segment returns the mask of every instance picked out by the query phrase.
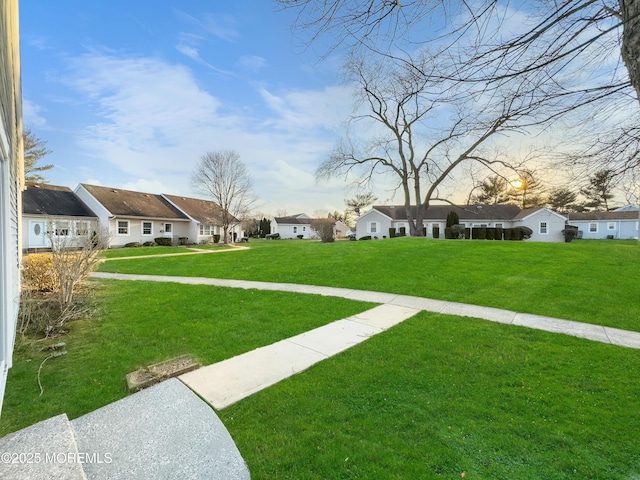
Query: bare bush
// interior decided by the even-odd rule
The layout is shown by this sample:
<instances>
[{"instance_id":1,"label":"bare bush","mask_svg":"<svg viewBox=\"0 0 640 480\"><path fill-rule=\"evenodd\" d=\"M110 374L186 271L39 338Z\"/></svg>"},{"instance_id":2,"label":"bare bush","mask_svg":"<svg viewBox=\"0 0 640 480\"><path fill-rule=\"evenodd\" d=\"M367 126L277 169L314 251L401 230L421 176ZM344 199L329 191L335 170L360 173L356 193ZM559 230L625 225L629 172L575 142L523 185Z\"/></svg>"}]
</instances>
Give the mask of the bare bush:
<instances>
[{"instance_id":1,"label":"bare bush","mask_svg":"<svg viewBox=\"0 0 640 480\"><path fill-rule=\"evenodd\" d=\"M19 332L23 335L29 333L42 334L48 337L65 333L65 325L68 321L87 316L89 310L86 304L88 294L76 298L78 286L89 274L99 260L99 253L108 245L108 234L97 227L84 222L62 224L48 221L47 234L51 247L51 253L27 255L23 261L22 293Z\"/></svg>"},{"instance_id":2,"label":"bare bush","mask_svg":"<svg viewBox=\"0 0 640 480\"><path fill-rule=\"evenodd\" d=\"M335 231L335 220L332 218L321 218L319 219L314 219L311 223L310 227L318 234L322 243L329 243L334 241L335 239L334 235Z\"/></svg>"}]
</instances>

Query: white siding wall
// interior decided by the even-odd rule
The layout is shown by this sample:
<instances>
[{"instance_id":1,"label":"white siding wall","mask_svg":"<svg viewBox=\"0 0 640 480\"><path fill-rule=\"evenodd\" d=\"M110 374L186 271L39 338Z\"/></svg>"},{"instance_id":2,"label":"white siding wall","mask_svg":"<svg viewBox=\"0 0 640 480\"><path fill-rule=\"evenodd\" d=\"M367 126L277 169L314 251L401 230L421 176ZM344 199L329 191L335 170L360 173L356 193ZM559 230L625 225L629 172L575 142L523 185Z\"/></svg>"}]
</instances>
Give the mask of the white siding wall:
<instances>
[{"instance_id":1,"label":"white siding wall","mask_svg":"<svg viewBox=\"0 0 640 480\"><path fill-rule=\"evenodd\" d=\"M533 232L530 241L543 242L564 242L564 236L561 232L565 227L565 219L552 211L547 209L542 209L532 214L523 220L521 224L530 228ZM546 225L546 234L544 231L543 226Z\"/></svg>"},{"instance_id":2,"label":"white siding wall","mask_svg":"<svg viewBox=\"0 0 640 480\"><path fill-rule=\"evenodd\" d=\"M23 186L23 162L21 88L20 69L18 6L17 0L4 0L0 5L0 174L0 411L1 411L8 370L11 366L20 296L20 268L21 253L20 242L21 190Z\"/></svg>"},{"instance_id":3,"label":"white siding wall","mask_svg":"<svg viewBox=\"0 0 640 480\"><path fill-rule=\"evenodd\" d=\"M615 239L637 239L638 235L638 220L604 220L578 221L570 220L568 224L578 227L578 230L583 232L582 239L606 239L611 235ZM613 224L614 229L609 229L609 224ZM595 231L591 231L593 226L595 227Z\"/></svg>"},{"instance_id":4,"label":"white siding wall","mask_svg":"<svg viewBox=\"0 0 640 480\"><path fill-rule=\"evenodd\" d=\"M376 210L371 210L357 219L356 228L356 238L360 238L366 236L376 237L382 239L385 235L388 239L389 233L389 229L392 225L392 222L390 218L382 214Z\"/></svg>"}]
</instances>

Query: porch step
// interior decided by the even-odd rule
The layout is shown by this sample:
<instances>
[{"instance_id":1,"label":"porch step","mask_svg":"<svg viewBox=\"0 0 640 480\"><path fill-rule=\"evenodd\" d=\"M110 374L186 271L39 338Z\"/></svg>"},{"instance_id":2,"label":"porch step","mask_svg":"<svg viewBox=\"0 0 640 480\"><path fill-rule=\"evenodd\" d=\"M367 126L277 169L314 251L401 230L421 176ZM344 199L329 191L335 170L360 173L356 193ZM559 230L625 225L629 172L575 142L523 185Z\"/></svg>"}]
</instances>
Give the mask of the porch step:
<instances>
[{"instance_id":1,"label":"porch step","mask_svg":"<svg viewBox=\"0 0 640 480\"><path fill-rule=\"evenodd\" d=\"M0 438L0 480L103 480L205 479L244 480L250 478L249 470L227 430L211 408L177 379L170 379L71 421L62 414Z\"/></svg>"},{"instance_id":2,"label":"porch step","mask_svg":"<svg viewBox=\"0 0 640 480\"><path fill-rule=\"evenodd\" d=\"M118 479L220 479L237 480L250 478L249 471L234 442L224 426L209 406L177 379L170 379L72 421L71 425L74 432L79 451L92 456L97 461L83 464L87 480Z\"/></svg>"},{"instance_id":3,"label":"porch step","mask_svg":"<svg viewBox=\"0 0 640 480\"><path fill-rule=\"evenodd\" d=\"M73 432L66 414L61 414L4 437L0 438L0 479L7 480L86 480Z\"/></svg>"}]
</instances>

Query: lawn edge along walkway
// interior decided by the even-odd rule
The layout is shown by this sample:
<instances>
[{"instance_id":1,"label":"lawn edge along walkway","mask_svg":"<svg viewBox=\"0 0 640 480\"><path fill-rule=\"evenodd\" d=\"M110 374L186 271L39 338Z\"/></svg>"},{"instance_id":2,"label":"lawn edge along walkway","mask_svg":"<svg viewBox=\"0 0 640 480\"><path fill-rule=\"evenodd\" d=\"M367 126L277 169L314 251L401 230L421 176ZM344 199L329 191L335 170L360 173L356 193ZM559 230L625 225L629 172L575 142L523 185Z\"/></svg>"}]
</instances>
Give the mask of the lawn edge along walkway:
<instances>
[{"instance_id":1,"label":"lawn edge along walkway","mask_svg":"<svg viewBox=\"0 0 640 480\"><path fill-rule=\"evenodd\" d=\"M117 280L167 282L192 285L208 285L220 287L279 291L337 297L380 304L372 309L344 319L336 321L310 331L254 350L180 376L179 379L216 409L221 409L295 374L305 370L314 364L349 348L423 311L481 319L499 323L516 325L629 348L640 349L640 333L544 316L521 313L494 308L404 295L340 288L294 284L208 278L128 274L93 272L91 278Z\"/></svg>"}]
</instances>

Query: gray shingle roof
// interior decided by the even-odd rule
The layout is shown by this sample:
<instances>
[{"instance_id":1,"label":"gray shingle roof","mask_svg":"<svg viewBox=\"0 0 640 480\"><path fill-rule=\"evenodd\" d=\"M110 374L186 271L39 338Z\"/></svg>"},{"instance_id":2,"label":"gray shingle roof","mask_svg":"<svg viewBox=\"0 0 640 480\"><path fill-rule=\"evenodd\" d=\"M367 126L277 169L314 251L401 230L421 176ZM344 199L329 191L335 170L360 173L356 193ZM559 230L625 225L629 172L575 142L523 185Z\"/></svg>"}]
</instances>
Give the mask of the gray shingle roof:
<instances>
[{"instance_id":1,"label":"gray shingle roof","mask_svg":"<svg viewBox=\"0 0 640 480\"><path fill-rule=\"evenodd\" d=\"M188 220L188 217L161 195L151 194L107 187L81 184L92 195L113 215L129 217L141 217L148 218Z\"/></svg>"},{"instance_id":2,"label":"gray shingle roof","mask_svg":"<svg viewBox=\"0 0 640 480\"><path fill-rule=\"evenodd\" d=\"M425 220L444 220L451 210L457 213L461 221L496 220L513 220L521 211L519 207L515 205L510 205L500 204L498 205L465 205L461 206L447 205L433 205L429 206L425 213ZM405 206L374 206L373 208L388 216L394 220L407 220L407 214ZM414 205L411 209L415 216L416 208Z\"/></svg>"},{"instance_id":3,"label":"gray shingle roof","mask_svg":"<svg viewBox=\"0 0 640 480\"><path fill-rule=\"evenodd\" d=\"M638 211L612 211L608 212L595 212L573 213L566 214L570 221L578 221L601 220L638 220L639 215Z\"/></svg>"},{"instance_id":4,"label":"gray shingle roof","mask_svg":"<svg viewBox=\"0 0 640 480\"><path fill-rule=\"evenodd\" d=\"M96 215L72 190L67 187L44 184L30 184L22 194L22 208L23 214L32 215L60 216L79 217L96 217Z\"/></svg>"},{"instance_id":5,"label":"gray shingle roof","mask_svg":"<svg viewBox=\"0 0 640 480\"><path fill-rule=\"evenodd\" d=\"M275 217L274 219L278 225L307 225L311 224L312 220L311 218L306 218L304 217L300 218L297 216L291 216L287 217Z\"/></svg>"},{"instance_id":6,"label":"gray shingle roof","mask_svg":"<svg viewBox=\"0 0 640 480\"><path fill-rule=\"evenodd\" d=\"M222 224L222 208L214 202L209 200L197 199L187 197L164 194L164 196L194 219L203 224L208 225L217 225ZM232 217L233 221L237 221L238 220Z\"/></svg>"}]
</instances>

